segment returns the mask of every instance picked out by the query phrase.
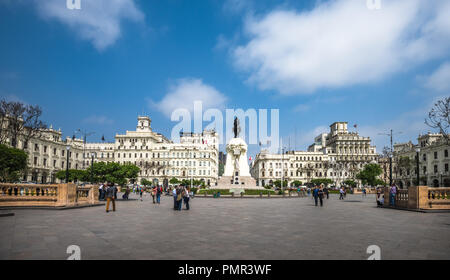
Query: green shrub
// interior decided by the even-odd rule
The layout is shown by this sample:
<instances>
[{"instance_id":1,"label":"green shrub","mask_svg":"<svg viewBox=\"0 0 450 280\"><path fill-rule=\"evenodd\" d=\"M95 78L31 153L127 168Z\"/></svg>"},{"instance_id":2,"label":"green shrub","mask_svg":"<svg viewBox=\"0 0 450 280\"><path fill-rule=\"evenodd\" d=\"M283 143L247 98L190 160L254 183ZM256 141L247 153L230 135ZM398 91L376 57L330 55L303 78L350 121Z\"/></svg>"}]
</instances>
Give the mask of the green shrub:
<instances>
[{"instance_id":1,"label":"green shrub","mask_svg":"<svg viewBox=\"0 0 450 280\"><path fill-rule=\"evenodd\" d=\"M197 194L204 194L205 192L209 195L212 195L216 193L220 192L221 195L231 195L231 194L230 190L224 189L219 190L217 189L202 189L198 190ZM259 195L261 192L263 195L267 195L268 193L275 194L275 191L271 190L262 190L248 189L244 189L245 192L244 195ZM235 194L236 196L241 195L239 194Z\"/></svg>"}]
</instances>

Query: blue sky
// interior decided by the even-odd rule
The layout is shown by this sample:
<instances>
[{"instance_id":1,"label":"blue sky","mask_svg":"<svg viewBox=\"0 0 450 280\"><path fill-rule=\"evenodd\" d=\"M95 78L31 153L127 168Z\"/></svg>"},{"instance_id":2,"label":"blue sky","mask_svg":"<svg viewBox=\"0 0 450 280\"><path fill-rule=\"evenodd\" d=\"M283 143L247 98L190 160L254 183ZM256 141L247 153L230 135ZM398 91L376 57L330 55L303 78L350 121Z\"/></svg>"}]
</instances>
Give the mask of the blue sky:
<instances>
[{"instance_id":1,"label":"blue sky","mask_svg":"<svg viewBox=\"0 0 450 280\"><path fill-rule=\"evenodd\" d=\"M135 129L137 115L144 113L151 117L153 130L169 136L175 123L169 119L173 108L186 106L190 110L193 100L203 100L205 108L280 109L280 133L285 144L291 142L291 148L305 150L317 134L327 131L333 121L347 121L350 127L358 123L358 132L372 138L379 152L388 144L388 137L377 135L390 129L403 132L395 138L396 142L416 140L417 135L429 131L423 121L435 100L449 95L450 85L450 5L448 1L395 0L381 2L380 9L369 8L364 0L332 1L254 1L248 0L206 1L81 0L82 10L67 10L65 0L0 1L0 97L43 106L43 119L70 136L78 128L96 132L88 141L100 141L102 134L111 142L115 134ZM256 145L249 148L254 155L258 150Z\"/></svg>"}]
</instances>

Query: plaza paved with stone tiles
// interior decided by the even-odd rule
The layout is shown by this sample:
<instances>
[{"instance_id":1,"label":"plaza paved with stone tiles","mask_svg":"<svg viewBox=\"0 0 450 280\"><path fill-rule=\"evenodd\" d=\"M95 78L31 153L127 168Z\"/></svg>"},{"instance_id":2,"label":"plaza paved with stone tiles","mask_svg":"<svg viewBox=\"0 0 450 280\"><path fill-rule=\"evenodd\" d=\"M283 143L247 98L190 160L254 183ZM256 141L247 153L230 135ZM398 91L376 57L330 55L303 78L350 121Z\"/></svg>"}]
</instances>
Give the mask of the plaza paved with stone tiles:
<instances>
[{"instance_id":1,"label":"plaza paved with stone tiles","mask_svg":"<svg viewBox=\"0 0 450 280\"><path fill-rule=\"evenodd\" d=\"M117 201L117 212L105 213L104 207L94 207L66 210L10 210L16 216L0 217L0 259L67 259L66 249L70 245L80 245L82 259L367 259L366 249L370 245L378 245L381 249L381 259L450 259L450 213L426 213L376 208L374 196L348 195L345 201L340 201L336 195L331 195L322 208L314 206L312 198L274 198L268 199L242 198L196 198L191 201L191 211L172 211L173 199L169 196L163 196L161 205L154 205L148 195L142 201L136 200L137 196L129 195L135 200Z\"/></svg>"}]
</instances>

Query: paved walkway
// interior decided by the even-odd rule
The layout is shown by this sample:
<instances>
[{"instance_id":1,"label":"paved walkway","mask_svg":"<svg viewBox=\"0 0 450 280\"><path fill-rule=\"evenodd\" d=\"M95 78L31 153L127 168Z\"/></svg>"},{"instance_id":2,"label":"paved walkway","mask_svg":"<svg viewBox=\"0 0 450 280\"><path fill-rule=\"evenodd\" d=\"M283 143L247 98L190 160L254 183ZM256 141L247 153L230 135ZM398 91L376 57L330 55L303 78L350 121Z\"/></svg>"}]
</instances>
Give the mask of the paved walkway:
<instances>
[{"instance_id":1,"label":"paved walkway","mask_svg":"<svg viewBox=\"0 0 450 280\"><path fill-rule=\"evenodd\" d=\"M340 201L336 195L332 195L323 208L315 207L312 198L270 199L227 199L195 198L192 202L190 211L172 211L173 197L163 196L161 205L153 205L148 195L143 200L117 201L117 212L105 213L104 207L95 207L67 210L13 210L14 216L0 217L0 259L67 259L66 249L70 245L80 245L82 259L367 259L366 249L370 245L378 245L381 249L381 259L450 259L450 213L424 213L376 208L374 196L348 195L346 200ZM129 195L136 200L137 196Z\"/></svg>"}]
</instances>

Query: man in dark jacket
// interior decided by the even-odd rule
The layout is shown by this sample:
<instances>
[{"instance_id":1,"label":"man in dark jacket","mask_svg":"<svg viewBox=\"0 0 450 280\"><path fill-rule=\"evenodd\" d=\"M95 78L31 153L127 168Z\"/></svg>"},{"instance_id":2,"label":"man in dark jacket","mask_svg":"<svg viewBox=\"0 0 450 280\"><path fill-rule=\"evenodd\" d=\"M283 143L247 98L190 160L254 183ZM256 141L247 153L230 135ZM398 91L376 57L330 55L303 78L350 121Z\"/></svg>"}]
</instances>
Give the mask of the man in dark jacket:
<instances>
[{"instance_id":1,"label":"man in dark jacket","mask_svg":"<svg viewBox=\"0 0 450 280\"><path fill-rule=\"evenodd\" d=\"M117 189L113 183L108 183L108 186L106 190L106 197L107 201L106 206L106 212L109 212L109 207L111 201L112 203L113 211L116 211L115 202L115 194L117 193Z\"/></svg>"}]
</instances>

